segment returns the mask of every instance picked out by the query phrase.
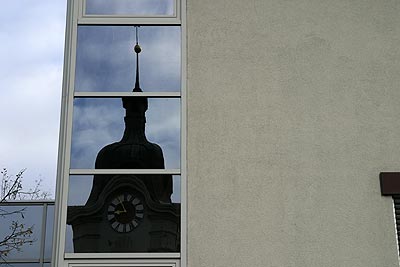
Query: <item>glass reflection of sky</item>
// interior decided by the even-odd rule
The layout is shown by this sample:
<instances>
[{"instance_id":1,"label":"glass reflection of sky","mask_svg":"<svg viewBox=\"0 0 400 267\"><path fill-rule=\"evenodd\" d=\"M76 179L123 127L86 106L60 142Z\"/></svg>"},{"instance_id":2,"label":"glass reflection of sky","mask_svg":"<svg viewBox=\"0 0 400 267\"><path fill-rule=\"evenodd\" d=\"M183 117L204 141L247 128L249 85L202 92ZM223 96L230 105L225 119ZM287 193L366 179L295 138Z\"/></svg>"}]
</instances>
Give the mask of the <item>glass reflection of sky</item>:
<instances>
[{"instance_id":1,"label":"glass reflection of sky","mask_svg":"<svg viewBox=\"0 0 400 267\"><path fill-rule=\"evenodd\" d=\"M135 29L131 26L79 26L78 31L78 37L76 67L75 91L105 91L128 92L132 91L134 85L136 66L136 56L133 50L135 43ZM141 89L145 92L180 91L181 69L180 27L172 26L141 26L139 29L139 42L142 48L142 51L139 56L140 66L140 81Z\"/></svg>"},{"instance_id":2,"label":"glass reflection of sky","mask_svg":"<svg viewBox=\"0 0 400 267\"><path fill-rule=\"evenodd\" d=\"M173 15L174 0L86 0L86 14L100 14L105 15L116 14L147 15Z\"/></svg>"},{"instance_id":3,"label":"glass reflection of sky","mask_svg":"<svg viewBox=\"0 0 400 267\"><path fill-rule=\"evenodd\" d=\"M33 233L29 238L35 240L32 244L26 244L21 247L21 251L12 250L7 256L8 261L26 259L28 260L39 259L40 255L40 251L42 223L42 212L43 210L41 206L29 206L25 207L21 206L4 206L0 207L7 212L10 212L19 210L24 209L23 214L23 218L20 213L17 213L3 217L1 217L1 222L4 227L0 227L0 237L4 237L10 234L12 232L9 228L14 220L20 224L24 224L25 228L29 227L33 227Z\"/></svg>"},{"instance_id":4,"label":"glass reflection of sky","mask_svg":"<svg viewBox=\"0 0 400 267\"><path fill-rule=\"evenodd\" d=\"M72 226L70 225L66 225L66 229L65 244L65 252L68 253L72 253L74 252L73 245L73 235Z\"/></svg>"},{"instance_id":5,"label":"glass reflection of sky","mask_svg":"<svg viewBox=\"0 0 400 267\"><path fill-rule=\"evenodd\" d=\"M73 124L71 157L71 168L80 169L93 169L97 154L100 150L104 146L121 140L124 130L124 111L121 99L117 98L108 99L100 98L84 98L80 99L75 99L74 104ZM160 99L149 99L149 108L146 114L146 136L149 142L158 144L163 150L166 169L173 169L180 168L180 99Z\"/></svg>"},{"instance_id":6,"label":"glass reflection of sky","mask_svg":"<svg viewBox=\"0 0 400 267\"><path fill-rule=\"evenodd\" d=\"M90 193L92 186L93 175L71 175L69 181L69 188L67 206L76 206L85 205ZM180 185L181 183L179 175L173 175L173 194L171 195L171 199L173 203L181 203L180 192Z\"/></svg>"},{"instance_id":7,"label":"glass reflection of sky","mask_svg":"<svg viewBox=\"0 0 400 267\"><path fill-rule=\"evenodd\" d=\"M46 260L51 259L52 255L52 240L53 236L54 218L54 205L48 205L47 208L46 228L45 237L45 244L44 257Z\"/></svg>"},{"instance_id":8,"label":"glass reflection of sky","mask_svg":"<svg viewBox=\"0 0 400 267\"><path fill-rule=\"evenodd\" d=\"M39 263L11 263L8 265L5 264L4 266L17 267L41 267L42 265ZM50 266L50 263L45 263L43 266L47 267L48 266Z\"/></svg>"}]
</instances>

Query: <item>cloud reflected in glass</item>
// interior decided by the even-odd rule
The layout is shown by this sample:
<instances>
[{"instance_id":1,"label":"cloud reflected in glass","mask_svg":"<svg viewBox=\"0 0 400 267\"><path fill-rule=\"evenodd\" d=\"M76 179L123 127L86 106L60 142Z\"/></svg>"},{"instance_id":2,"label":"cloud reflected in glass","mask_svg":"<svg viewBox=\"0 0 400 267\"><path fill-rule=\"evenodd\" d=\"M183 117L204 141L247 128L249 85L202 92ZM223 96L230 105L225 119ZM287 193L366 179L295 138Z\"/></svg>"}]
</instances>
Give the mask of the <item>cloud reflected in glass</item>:
<instances>
[{"instance_id":1,"label":"cloud reflected in glass","mask_svg":"<svg viewBox=\"0 0 400 267\"><path fill-rule=\"evenodd\" d=\"M75 91L98 91L131 92L134 86L136 63L136 56L133 50L135 43L135 31L133 26L79 26L78 35L75 87ZM155 92L180 91L181 63L181 50L180 45L181 39L180 27L170 26L159 27L153 26L141 26L139 29L139 41L142 51L139 56L140 68L140 83L141 87L144 92Z\"/></svg>"},{"instance_id":2,"label":"cloud reflected in glass","mask_svg":"<svg viewBox=\"0 0 400 267\"><path fill-rule=\"evenodd\" d=\"M97 154L100 150L104 146L121 140L125 128L123 118L125 117L121 99L117 98L108 99L100 98L84 98L80 99L75 99L74 104L73 125L71 155L71 168L80 169L89 169L93 168ZM149 108L146 114L146 135L148 140L159 145L163 151L166 169L175 169L180 168L180 99L165 98L161 99L155 98L149 100Z\"/></svg>"}]
</instances>

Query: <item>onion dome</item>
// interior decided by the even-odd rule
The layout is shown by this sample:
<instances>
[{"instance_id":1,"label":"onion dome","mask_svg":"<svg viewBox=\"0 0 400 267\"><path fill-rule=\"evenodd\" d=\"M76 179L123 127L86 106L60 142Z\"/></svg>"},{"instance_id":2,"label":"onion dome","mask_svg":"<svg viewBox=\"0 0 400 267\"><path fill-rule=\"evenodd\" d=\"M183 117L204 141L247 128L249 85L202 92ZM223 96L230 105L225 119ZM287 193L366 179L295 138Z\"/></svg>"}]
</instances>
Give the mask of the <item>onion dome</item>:
<instances>
[{"instance_id":1,"label":"onion dome","mask_svg":"<svg viewBox=\"0 0 400 267\"><path fill-rule=\"evenodd\" d=\"M122 139L118 142L107 145L100 150L97 156L95 164L95 169L164 169L164 159L162 150L160 146L154 143L149 142L145 135L145 126L146 120L145 113L148 108L148 102L147 97L141 97L125 97L122 99L123 107L126 111L125 122L125 129ZM167 203L171 202L170 197L172 193L172 175L142 175L142 181L146 186L152 198L156 201ZM112 175L95 175L92 190L86 206L96 201L98 196L111 178ZM136 26L136 45L133 47L136 54L136 77L135 86L132 92L142 92L139 82L139 54L142 50L138 43L137 32Z\"/></svg>"}]
</instances>

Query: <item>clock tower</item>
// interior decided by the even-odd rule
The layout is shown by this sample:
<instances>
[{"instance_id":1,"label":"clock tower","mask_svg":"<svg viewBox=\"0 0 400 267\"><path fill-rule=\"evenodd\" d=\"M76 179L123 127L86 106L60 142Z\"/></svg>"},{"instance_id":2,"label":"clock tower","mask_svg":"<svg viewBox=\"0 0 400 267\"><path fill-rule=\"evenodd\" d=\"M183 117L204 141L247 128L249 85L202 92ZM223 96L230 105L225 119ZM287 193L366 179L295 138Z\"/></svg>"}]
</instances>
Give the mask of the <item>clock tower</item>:
<instances>
[{"instance_id":1,"label":"clock tower","mask_svg":"<svg viewBox=\"0 0 400 267\"><path fill-rule=\"evenodd\" d=\"M67 224L71 225L73 230L74 253L87 252L176 252L180 251L180 204L171 203L172 185L172 174L95 174L93 180L93 184L88 200L84 206L68 206ZM97 154L95 165L95 169L164 169L164 159L161 147L148 141L145 134L146 112L148 108L148 99L144 96L130 96L122 98L122 103L125 110L125 129L121 140L103 147ZM139 55L141 48L138 43L137 28L136 26L136 44L134 48L136 55L136 80L133 92L142 93L139 82Z\"/></svg>"}]
</instances>

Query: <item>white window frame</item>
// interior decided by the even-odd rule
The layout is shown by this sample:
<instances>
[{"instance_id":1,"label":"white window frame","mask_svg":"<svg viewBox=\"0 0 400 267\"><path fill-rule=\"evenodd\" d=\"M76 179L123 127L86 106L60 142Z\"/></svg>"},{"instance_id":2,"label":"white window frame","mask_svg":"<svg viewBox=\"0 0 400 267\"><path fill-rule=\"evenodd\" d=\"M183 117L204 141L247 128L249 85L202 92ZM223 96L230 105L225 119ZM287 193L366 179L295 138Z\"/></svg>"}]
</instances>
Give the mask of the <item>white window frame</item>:
<instances>
[{"instance_id":1,"label":"white window frame","mask_svg":"<svg viewBox=\"0 0 400 267\"><path fill-rule=\"evenodd\" d=\"M58 159L54 230L53 245L52 266L56 267L65 266L75 267L92 266L156 266L187 267L187 203L186 158L186 133L187 129L186 116L186 0L175 0L175 16L145 16L139 17L112 15L85 15L84 11L86 4L86 0L67 0L67 18L65 48L64 57L62 102L60 126L59 154ZM65 238L66 228L68 188L70 175L109 174L111 173L126 174L165 174L180 175L181 185L181 253L65 253ZM181 162L180 169L146 170L148 169L133 170L125 169L121 170L117 169L110 170L106 169L99 170L89 169L70 169L70 162L73 102L75 98L86 97L103 97L120 98L126 96L140 96L155 98L180 98L181 108ZM74 92L74 87L76 63L77 31L79 25L176 25L181 27L181 92Z\"/></svg>"}]
</instances>

